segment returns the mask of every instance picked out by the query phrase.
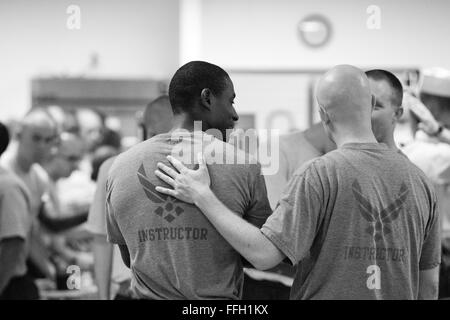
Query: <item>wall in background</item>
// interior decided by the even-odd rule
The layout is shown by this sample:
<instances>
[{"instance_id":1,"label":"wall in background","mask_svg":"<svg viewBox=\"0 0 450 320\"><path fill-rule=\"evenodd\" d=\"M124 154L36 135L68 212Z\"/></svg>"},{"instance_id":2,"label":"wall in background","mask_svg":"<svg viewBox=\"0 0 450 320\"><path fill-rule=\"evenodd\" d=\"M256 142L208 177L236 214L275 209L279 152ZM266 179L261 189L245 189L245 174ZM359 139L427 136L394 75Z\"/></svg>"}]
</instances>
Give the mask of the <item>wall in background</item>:
<instances>
[{"instance_id":1,"label":"wall in background","mask_svg":"<svg viewBox=\"0 0 450 320\"><path fill-rule=\"evenodd\" d=\"M375 1L359 0L320 0L316 1L304 0L195 0L201 2L201 35L194 36L201 39L197 49L198 57L219 64L229 70L243 69L250 70L326 69L336 64L352 64L364 68L378 67L399 69L406 67L429 67L438 66L450 68L450 42L446 40L450 29L450 20L447 15L450 10L450 1L444 0L425 1L421 0L379 0ZM239 112L256 112L256 123L260 127L269 121L273 110L279 110L281 114L290 114L298 129L306 129L308 120L308 93L302 80L295 83L294 77L287 75L280 81L280 75L275 74L272 78L253 76L236 76L235 87L237 94L236 105ZM315 13L323 14L331 23L333 30L332 38L327 46L317 49L309 48L302 43L297 32L297 25L302 18ZM368 14L367 8L375 3L381 10L381 30L372 30L367 27ZM276 127L285 132L288 126L280 122Z\"/></svg>"},{"instance_id":2,"label":"wall in background","mask_svg":"<svg viewBox=\"0 0 450 320\"><path fill-rule=\"evenodd\" d=\"M255 121L258 127L263 127L274 110L288 111L294 115L296 128L304 129L307 125L308 111L305 104L308 100L303 82L297 86L294 76L258 77L235 73L235 69L325 69L335 64L350 63L366 68L375 66L388 68L440 66L450 68L450 42L446 40L450 25L447 15L450 10L449 0L378 0L374 2L367 0L185 0L77 0L82 16L82 30L71 31L66 28L67 7L74 2L68 0L50 1L0 0L0 39L1 46L0 67L0 119L22 116L30 106L30 82L32 77L55 76L80 76L114 78L169 78L180 64L192 59L203 59L220 65L230 71L235 80L237 109L242 114L256 113ZM322 13L330 20L333 27L333 37L328 45L321 49L309 49L300 42L296 28L299 21L310 13ZM365 9L374 3L381 8L381 30L369 30L366 24L369 16ZM93 68L89 58L97 54L99 65ZM286 127L282 119L276 127Z\"/></svg>"},{"instance_id":3,"label":"wall in background","mask_svg":"<svg viewBox=\"0 0 450 320\"><path fill-rule=\"evenodd\" d=\"M80 0L74 1L60 0L56 1L38 0L33 1L17 0L0 0L0 41L1 45L0 66L0 119L15 118L22 116L30 107L31 97L30 85L32 77L43 76L81 76L123 78L140 77L161 79L169 77L178 66L179 29L178 25L179 9L178 1L170 0ZM70 4L77 4L81 10L81 30L71 30L66 28L66 22L69 15L65 12ZM93 54L97 54L99 64L96 68L90 67L90 58Z\"/></svg>"},{"instance_id":4,"label":"wall in background","mask_svg":"<svg viewBox=\"0 0 450 320\"><path fill-rule=\"evenodd\" d=\"M349 63L363 67L369 67L375 64L386 67L425 66L440 66L450 68L450 43L447 39L450 26L448 15L450 11L450 1L446 0L425 1L421 0L379 0L375 1L361 0L320 0L316 1L304 0L202 0L202 33L201 54L213 61L229 68L324 68L343 63ZM329 19L333 27L333 37L328 46L322 49L309 49L300 42L295 28L301 19L312 13L321 13ZM367 7L374 4L381 8L381 30L371 30L367 29Z\"/></svg>"}]
</instances>

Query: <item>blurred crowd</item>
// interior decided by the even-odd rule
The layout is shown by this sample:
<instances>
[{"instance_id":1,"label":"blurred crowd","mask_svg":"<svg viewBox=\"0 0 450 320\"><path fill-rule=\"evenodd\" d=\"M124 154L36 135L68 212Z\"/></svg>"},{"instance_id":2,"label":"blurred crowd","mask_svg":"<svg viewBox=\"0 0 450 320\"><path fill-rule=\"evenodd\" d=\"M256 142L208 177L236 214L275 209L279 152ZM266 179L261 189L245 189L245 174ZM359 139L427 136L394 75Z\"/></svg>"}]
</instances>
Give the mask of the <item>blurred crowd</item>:
<instances>
[{"instance_id":1,"label":"blurred crowd","mask_svg":"<svg viewBox=\"0 0 450 320\"><path fill-rule=\"evenodd\" d=\"M96 110L82 109L68 111L56 106L32 108L20 121L0 125L1 131L0 200L0 296L6 299L34 299L43 298L42 293L68 290L69 279L72 273L68 272L70 266L77 266L76 274L80 279L74 279L74 286L81 279L83 287L89 289L91 293L96 291L94 280L93 234L86 223L91 205L93 201L100 167L104 161L123 151L121 133L106 126L106 116ZM147 134L142 120L149 115L144 114L136 119L144 134ZM150 134L155 129L147 129Z\"/></svg>"}]
</instances>

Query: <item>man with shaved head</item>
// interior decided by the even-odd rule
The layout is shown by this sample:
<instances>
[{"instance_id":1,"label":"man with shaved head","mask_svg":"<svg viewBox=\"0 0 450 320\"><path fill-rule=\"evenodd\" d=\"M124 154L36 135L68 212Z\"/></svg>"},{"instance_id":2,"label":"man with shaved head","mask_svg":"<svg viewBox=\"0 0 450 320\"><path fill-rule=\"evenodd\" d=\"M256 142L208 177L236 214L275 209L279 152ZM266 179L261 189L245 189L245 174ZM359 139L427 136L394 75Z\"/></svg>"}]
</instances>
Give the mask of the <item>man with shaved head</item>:
<instances>
[{"instance_id":1,"label":"man with shaved head","mask_svg":"<svg viewBox=\"0 0 450 320\"><path fill-rule=\"evenodd\" d=\"M169 95L162 95L157 98L149 103L145 109L143 114L141 126L143 130L143 134L144 140L149 139L156 135L170 131L172 127L173 113L170 106Z\"/></svg>"},{"instance_id":2,"label":"man with shaved head","mask_svg":"<svg viewBox=\"0 0 450 320\"><path fill-rule=\"evenodd\" d=\"M206 164L201 162L198 170L190 170L173 157L169 159L176 170L160 163L158 176L175 189L156 187L158 191L197 205L227 241L258 269L271 268L286 259L298 268L291 291L291 299L400 299L437 298L437 272L440 261L440 246L438 216L435 192L424 174L407 159L386 145L378 143L372 131L371 122L371 113L375 100L371 93L369 81L364 72L353 66L342 65L333 68L320 79L316 93L321 119L328 136L337 145L337 149L311 161L296 171L287 186L276 209L261 229L248 224L223 205L209 189L210 181Z\"/></svg>"},{"instance_id":3,"label":"man with shaved head","mask_svg":"<svg viewBox=\"0 0 450 320\"><path fill-rule=\"evenodd\" d=\"M22 120L14 142L7 151L2 159L3 166L15 173L25 183L30 195L31 213L31 217L33 221L33 226L31 234L30 262L33 267L27 271L34 270L36 275L51 278L55 277L55 269L48 259L48 253L39 236L39 232L38 215L42 205L42 197L47 193L48 180L41 166L45 162L51 158L56 150L56 144L58 135L57 128L57 124L50 114L44 109L40 108L36 108L31 110Z\"/></svg>"}]
</instances>

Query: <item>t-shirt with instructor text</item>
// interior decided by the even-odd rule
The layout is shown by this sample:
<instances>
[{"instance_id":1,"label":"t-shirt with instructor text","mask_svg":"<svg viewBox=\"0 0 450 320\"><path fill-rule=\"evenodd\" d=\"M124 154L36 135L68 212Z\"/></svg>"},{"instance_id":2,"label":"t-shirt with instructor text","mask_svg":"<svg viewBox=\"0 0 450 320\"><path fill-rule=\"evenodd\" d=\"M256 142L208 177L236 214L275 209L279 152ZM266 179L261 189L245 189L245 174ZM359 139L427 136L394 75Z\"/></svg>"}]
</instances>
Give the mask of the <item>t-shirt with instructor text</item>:
<instances>
[{"instance_id":1,"label":"t-shirt with instructor text","mask_svg":"<svg viewBox=\"0 0 450 320\"><path fill-rule=\"evenodd\" d=\"M220 200L231 210L256 226L261 227L271 213L260 165L255 161L251 161L249 155L205 133L191 133L184 131L177 132L159 135L137 145L117 157L110 170L107 185L107 224L108 240L119 245L126 245L130 253L132 276L132 288L137 298L160 299L240 299L242 295L243 275L243 267L240 255L225 240L196 206L179 201L172 197L156 192L155 186L168 186L153 174L159 161L171 166L165 156L171 154L178 158L190 168L194 168L197 161L197 151L204 151L211 180L211 189Z\"/></svg>"},{"instance_id":2,"label":"t-shirt with instructor text","mask_svg":"<svg viewBox=\"0 0 450 320\"><path fill-rule=\"evenodd\" d=\"M383 144L369 143L351 143L314 160L297 170L286 188L276 209L261 230L287 257L291 263L298 266L291 292L291 299L418 299L419 271L437 267L440 262L440 242L438 213L435 193L431 184L422 172L405 157Z\"/></svg>"}]
</instances>

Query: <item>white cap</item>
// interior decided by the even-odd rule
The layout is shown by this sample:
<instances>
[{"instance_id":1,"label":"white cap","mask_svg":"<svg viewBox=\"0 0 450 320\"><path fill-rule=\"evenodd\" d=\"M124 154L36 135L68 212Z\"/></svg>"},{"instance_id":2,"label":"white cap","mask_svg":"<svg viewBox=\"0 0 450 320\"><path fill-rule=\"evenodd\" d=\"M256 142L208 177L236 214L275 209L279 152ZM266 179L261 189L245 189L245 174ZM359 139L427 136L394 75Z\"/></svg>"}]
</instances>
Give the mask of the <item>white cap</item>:
<instances>
[{"instance_id":1,"label":"white cap","mask_svg":"<svg viewBox=\"0 0 450 320\"><path fill-rule=\"evenodd\" d=\"M444 97L450 97L450 70L442 68L432 68L423 70L422 77L422 81L421 92Z\"/></svg>"}]
</instances>

